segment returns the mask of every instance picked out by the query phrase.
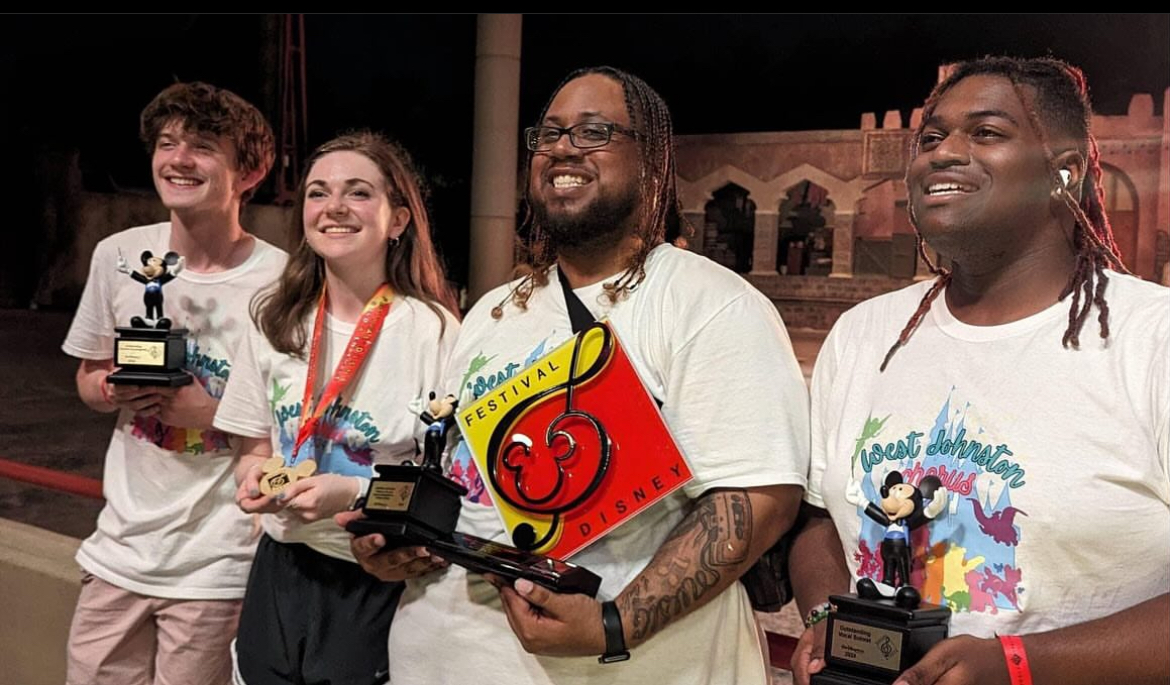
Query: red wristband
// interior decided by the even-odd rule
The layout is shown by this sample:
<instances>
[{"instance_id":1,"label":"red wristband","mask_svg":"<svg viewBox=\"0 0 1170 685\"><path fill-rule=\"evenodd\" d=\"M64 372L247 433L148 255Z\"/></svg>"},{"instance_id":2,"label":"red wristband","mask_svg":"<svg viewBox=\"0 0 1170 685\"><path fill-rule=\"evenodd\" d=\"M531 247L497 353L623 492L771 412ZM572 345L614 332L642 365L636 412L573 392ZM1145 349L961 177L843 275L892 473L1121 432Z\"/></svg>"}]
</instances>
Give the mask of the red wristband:
<instances>
[{"instance_id":1,"label":"red wristband","mask_svg":"<svg viewBox=\"0 0 1170 685\"><path fill-rule=\"evenodd\" d=\"M1021 637L1017 635L998 636L1002 646L1008 670L1011 685L1032 685L1032 677L1027 657Z\"/></svg>"}]
</instances>

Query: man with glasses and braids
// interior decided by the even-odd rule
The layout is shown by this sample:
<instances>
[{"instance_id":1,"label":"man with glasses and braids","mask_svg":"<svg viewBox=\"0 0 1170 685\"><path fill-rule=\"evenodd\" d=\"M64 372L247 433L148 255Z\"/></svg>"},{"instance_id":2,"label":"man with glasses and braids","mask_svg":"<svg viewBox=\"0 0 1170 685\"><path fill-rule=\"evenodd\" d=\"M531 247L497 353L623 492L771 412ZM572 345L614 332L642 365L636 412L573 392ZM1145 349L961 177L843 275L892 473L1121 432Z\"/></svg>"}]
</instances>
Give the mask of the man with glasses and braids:
<instances>
[{"instance_id":1,"label":"man with glasses and braids","mask_svg":"<svg viewBox=\"0 0 1170 685\"><path fill-rule=\"evenodd\" d=\"M915 485L934 475L950 493L949 504L933 523L910 535L915 554L909 576L926 601L951 607L950 635L896 680L895 685L1166 683L1170 675L1170 391L1170 290L1128 275L1116 248L1103 202L1102 172L1084 76L1079 69L1054 59L986 58L958 65L927 99L906 177L911 216L920 239L950 260L947 269L926 260L937 278L860 304L838 320L818 356L812 390L812 453L807 502L823 510L798 535L791 554L795 598L814 624L828 595L848 592L853 577L861 594L882 593L880 547L885 528L867 520L864 503L846 493L861 489L873 503L887 474ZM805 631L792 662L797 684L824 668L824 621Z\"/></svg>"},{"instance_id":2,"label":"man with glasses and braids","mask_svg":"<svg viewBox=\"0 0 1170 685\"><path fill-rule=\"evenodd\" d=\"M397 685L445 682L508 683L766 683L770 680L760 633L744 589L736 580L791 526L801 496L807 462L807 395L791 344L774 306L739 276L667 241L681 233L682 220L676 194L671 118L662 98L638 77L603 66L574 72L562 83L525 140L530 153L527 187L529 258L519 279L490 293L468 314L449 367L448 388L467 407L485 386L481 379L511 376L573 335L566 294L571 290L595 318L608 318L649 392L661 401L663 417L696 477L571 558L603 578L598 597L555 593L524 580L487 579L454 566L444 569L414 549L379 552L379 535L355 539L353 552L369 571L387 580L408 580L390 635L391 681ZM497 540L509 541L464 445L452 449L450 471L461 474L472 495L464 501L458 530Z\"/></svg>"}]
</instances>

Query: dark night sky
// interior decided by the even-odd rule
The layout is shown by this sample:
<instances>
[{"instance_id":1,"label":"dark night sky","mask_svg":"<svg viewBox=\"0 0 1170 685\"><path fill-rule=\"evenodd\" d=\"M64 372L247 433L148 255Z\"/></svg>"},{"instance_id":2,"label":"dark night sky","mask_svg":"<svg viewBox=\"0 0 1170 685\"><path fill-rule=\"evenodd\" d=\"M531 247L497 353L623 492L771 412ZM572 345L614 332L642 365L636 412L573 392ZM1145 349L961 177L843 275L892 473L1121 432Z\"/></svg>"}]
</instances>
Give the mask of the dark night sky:
<instances>
[{"instance_id":1,"label":"dark night sky","mask_svg":"<svg viewBox=\"0 0 1170 685\"><path fill-rule=\"evenodd\" d=\"M659 90L673 109L678 133L856 128L861 112L900 109L907 113L921 102L935 81L937 63L987 54L1055 55L1085 69L1099 113L1123 115L1132 92L1152 92L1160 115L1162 91L1170 84L1170 14L1152 15L719 15L705 16L525 15L522 59L521 126L529 124L555 84L572 68L605 62L635 72ZM137 114L155 93L175 79L211 81L262 105L275 79L264 71L266 19L252 15L126 15L122 16L7 16L0 27L0 128L12 142L16 157L78 147L87 189L150 188L147 159L137 140ZM436 223L455 279L464 280L471 151L475 16L313 16L305 17L310 148L343 129L368 126L398 137L416 155L431 180ZM21 171L10 166L3 176L11 183Z\"/></svg>"}]
</instances>

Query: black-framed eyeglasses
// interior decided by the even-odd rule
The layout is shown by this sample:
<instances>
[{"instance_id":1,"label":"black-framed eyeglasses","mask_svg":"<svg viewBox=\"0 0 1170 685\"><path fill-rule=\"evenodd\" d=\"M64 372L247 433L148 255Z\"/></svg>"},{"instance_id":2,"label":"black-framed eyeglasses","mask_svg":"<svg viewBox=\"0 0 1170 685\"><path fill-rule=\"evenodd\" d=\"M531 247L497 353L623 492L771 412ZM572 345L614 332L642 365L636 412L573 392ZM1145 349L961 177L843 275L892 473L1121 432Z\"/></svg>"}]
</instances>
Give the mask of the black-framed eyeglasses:
<instances>
[{"instance_id":1,"label":"black-framed eyeglasses","mask_svg":"<svg viewBox=\"0 0 1170 685\"><path fill-rule=\"evenodd\" d=\"M638 137L636 131L616 123L602 122L586 122L566 128L551 126L528 127L524 132L525 143L528 150L533 152L550 150L562 136L568 134L570 142L574 147L581 149L601 148L609 143L614 133L619 133L632 138Z\"/></svg>"}]
</instances>

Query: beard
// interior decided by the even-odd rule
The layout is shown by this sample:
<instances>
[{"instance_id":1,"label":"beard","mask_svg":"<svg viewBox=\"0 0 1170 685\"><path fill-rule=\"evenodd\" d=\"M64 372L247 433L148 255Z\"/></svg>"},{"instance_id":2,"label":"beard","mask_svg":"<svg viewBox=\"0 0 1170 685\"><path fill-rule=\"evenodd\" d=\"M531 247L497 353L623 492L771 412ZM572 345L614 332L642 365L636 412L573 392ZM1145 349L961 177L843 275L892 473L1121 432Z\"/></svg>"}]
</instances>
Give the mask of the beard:
<instances>
[{"instance_id":1,"label":"beard","mask_svg":"<svg viewBox=\"0 0 1170 685\"><path fill-rule=\"evenodd\" d=\"M606 251L616 245L629 231L629 223L639 204L638 189L632 185L627 191L619 195L604 195L596 198L586 206L575 212L552 210L543 201L533 198L532 203L536 224L544 232L551 247L556 251L565 250L576 253L594 253Z\"/></svg>"}]
</instances>

